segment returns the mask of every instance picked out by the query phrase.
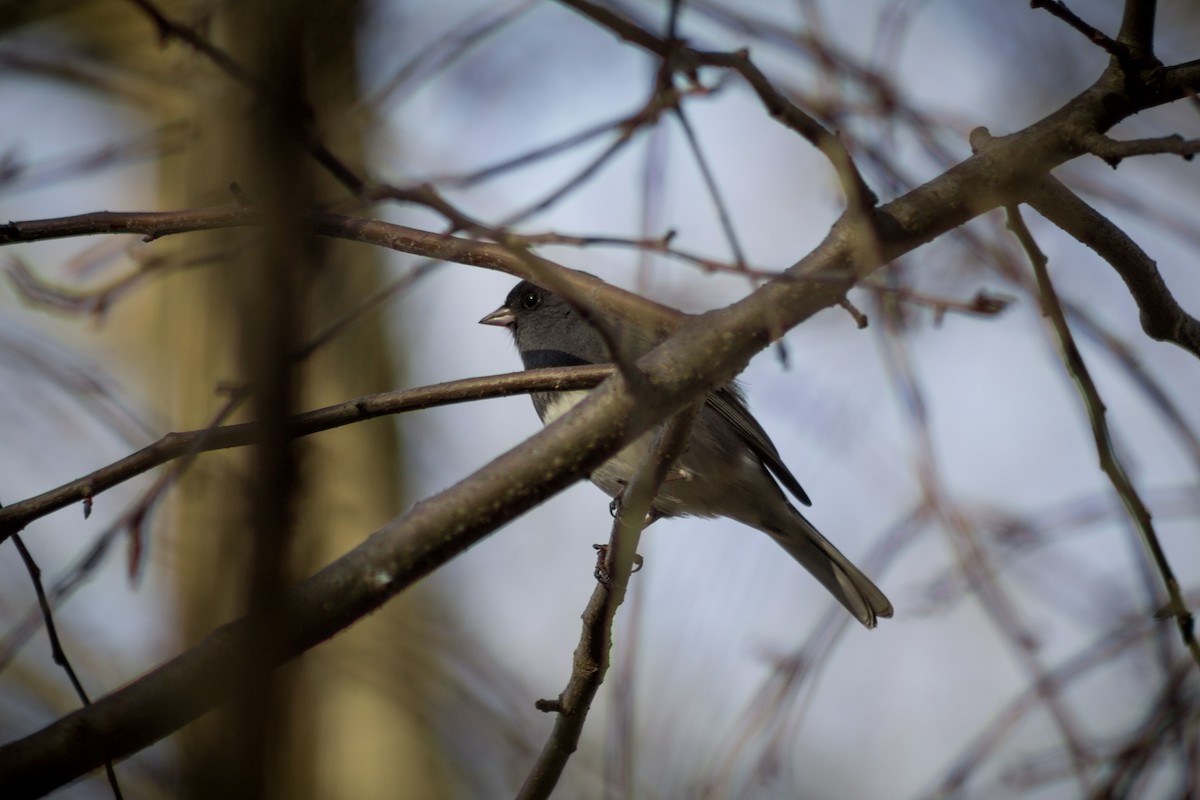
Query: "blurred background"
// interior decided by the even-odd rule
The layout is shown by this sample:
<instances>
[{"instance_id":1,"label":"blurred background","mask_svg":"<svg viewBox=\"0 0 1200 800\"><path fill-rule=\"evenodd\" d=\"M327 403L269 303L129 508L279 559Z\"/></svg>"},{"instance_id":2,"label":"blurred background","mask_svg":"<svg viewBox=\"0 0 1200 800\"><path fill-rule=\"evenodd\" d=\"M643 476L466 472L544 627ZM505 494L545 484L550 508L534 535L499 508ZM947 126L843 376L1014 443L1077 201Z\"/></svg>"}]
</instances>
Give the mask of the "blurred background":
<instances>
[{"instance_id":1,"label":"blurred background","mask_svg":"<svg viewBox=\"0 0 1200 800\"><path fill-rule=\"evenodd\" d=\"M815 503L808 517L888 593L897 612L874 632L860 628L768 538L728 521L663 520L641 540L645 563L616 622L612 668L556 797L662 798L1190 796L1200 775L1195 671L1172 624L1152 620L1165 597L1117 495L1100 469L1085 409L1040 312L1031 270L997 211L890 265L850 296L869 326L836 308L814 317L752 363L743 376L752 408ZM310 131L356 173L401 187L430 182L467 215L523 233L605 238L538 248L543 255L689 312L727 305L816 246L841 211L841 194L823 156L771 118L735 74L704 70L677 112L626 126L651 97L658 62L556 2L297 2L288 8L213 0L37 0L0 6L0 219L31 220L101 211L166 211L294 193L294 202L443 232L447 221L409 203L364 204L302 154L288 162L254 122L264 97L178 35L186 29L243 65L270 64L267 29L288 34L294 91L312 107ZM375 614L283 670L281 721L266 745L265 785L284 797L495 798L514 794L554 722L532 705L563 690L609 517L606 496L583 483L521 517ZM172 431L206 426L225 408L265 327L249 272L266 244L221 230L153 240L115 234L6 247L0 255L0 502L11 504L97 469ZM1106 65L1105 54L1057 20L1022 3L938 0L693 2L682 5L678 32L697 48L749 52L782 92L838 131L885 202L968 157L967 132L982 124L997 136L1021 129L1085 89ZM23 535L52 596L62 645L93 698L130 681L244 611L254 556L247 489L260 475L249 453L228 451L148 475L97 496L88 518L75 506L34 522ZM307 409L376 392L520 368L508 335L475 322L502 302L513 278L338 241L296 247L297 343L320 342L296 370L293 408ZM1028 211L1081 350L1106 405L1116 445L1194 608L1200 576L1200 370L1188 352L1146 338L1125 285L1105 262ZM313 437L300 444L282 576L294 581L336 558L416 501L459 480L539 428L527 397L410 413ZM1200 313L1197 165L1161 155L1110 166L1084 157L1055 173L1143 245L1184 309ZM10 544L0 550L0 737L15 740L79 707L65 674L54 665L27 570ZM127 797L212 796L237 743L223 734L254 710L211 715L116 767ZM1200 26L1194 5L1162 4L1157 51L1166 64L1194 59ZM1123 123L1119 136L1200 135L1196 109L1178 103ZM663 35L668 4L625 0L606 5ZM1074 9L1103 31L1116 32L1122 4L1103 0ZM64 798L112 796L100 773L59 792ZM1011 301L1000 314L973 312L979 292Z\"/></svg>"}]
</instances>

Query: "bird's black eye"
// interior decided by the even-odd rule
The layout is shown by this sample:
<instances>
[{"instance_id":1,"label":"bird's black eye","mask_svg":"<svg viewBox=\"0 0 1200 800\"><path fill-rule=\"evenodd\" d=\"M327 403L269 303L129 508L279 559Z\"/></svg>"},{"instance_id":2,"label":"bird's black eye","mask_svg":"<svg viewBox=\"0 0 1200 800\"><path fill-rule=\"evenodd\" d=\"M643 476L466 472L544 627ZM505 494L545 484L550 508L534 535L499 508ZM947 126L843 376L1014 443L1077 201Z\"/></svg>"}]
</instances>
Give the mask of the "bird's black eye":
<instances>
[{"instance_id":1,"label":"bird's black eye","mask_svg":"<svg viewBox=\"0 0 1200 800\"><path fill-rule=\"evenodd\" d=\"M540 294L534 291L528 291L521 296L520 301L522 307L527 310L532 310L538 307L541 303L541 298Z\"/></svg>"}]
</instances>

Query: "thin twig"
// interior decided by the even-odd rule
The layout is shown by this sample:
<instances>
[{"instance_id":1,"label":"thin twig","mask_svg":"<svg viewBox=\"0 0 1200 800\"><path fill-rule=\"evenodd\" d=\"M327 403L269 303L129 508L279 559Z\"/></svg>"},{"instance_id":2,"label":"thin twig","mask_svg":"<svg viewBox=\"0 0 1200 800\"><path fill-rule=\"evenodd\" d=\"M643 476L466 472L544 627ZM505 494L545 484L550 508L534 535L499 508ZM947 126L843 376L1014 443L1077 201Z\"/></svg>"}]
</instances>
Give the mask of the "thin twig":
<instances>
[{"instance_id":1,"label":"thin twig","mask_svg":"<svg viewBox=\"0 0 1200 800\"><path fill-rule=\"evenodd\" d=\"M662 112L678 101L678 95L672 92L668 95L670 99L664 101L663 96L656 93L648 106L629 120L625 121L617 127L618 135L599 155L586 164L575 174L569 177L556 189L524 209L515 212L500 222L497 227L507 229L550 207L574 191L580 188L625 147L642 127L655 124Z\"/></svg>"},{"instance_id":2,"label":"thin twig","mask_svg":"<svg viewBox=\"0 0 1200 800\"><path fill-rule=\"evenodd\" d=\"M1037 184L1035 190L1028 195L1026 202L1040 214L1101 256L1121 277L1138 307L1141 324L1147 335L1156 340L1173 343L1200 358L1200 322L1181 307L1162 277L1154 260L1126 233L1055 178L1048 176Z\"/></svg>"},{"instance_id":3,"label":"thin twig","mask_svg":"<svg viewBox=\"0 0 1200 800\"><path fill-rule=\"evenodd\" d=\"M712 766L702 778L696 800L719 800L740 795L733 783L742 772L738 767L740 762L753 761L757 766L748 779L766 779L774 770L778 762L773 758L773 747L786 735L797 741L808 705L803 700L812 697L822 672L828 668L838 645L851 627L852 619L836 601L828 600L824 613L809 636L791 651L773 659L773 668L743 710L736 729L727 737L732 743L723 754L716 754L711 760ZM869 574L880 577L919 536L926 532L932 510L924 501L898 518L878 539L861 563Z\"/></svg>"},{"instance_id":4,"label":"thin twig","mask_svg":"<svg viewBox=\"0 0 1200 800\"><path fill-rule=\"evenodd\" d=\"M416 79L428 79L470 55L475 47L488 38L496 35L518 20L538 4L538 0L525 0L514 7L499 10L492 14L471 14L461 23L427 44L386 79L379 88L355 104L345 119L364 114L361 109L370 109L369 115L376 117L383 115L395 104L394 95L407 84L419 86L426 85Z\"/></svg>"},{"instance_id":5,"label":"thin twig","mask_svg":"<svg viewBox=\"0 0 1200 800\"><path fill-rule=\"evenodd\" d=\"M1098 790L1097 797L1106 798L1149 796L1145 785L1154 771L1151 766L1166 747L1175 742L1182 733L1195 727L1195 694L1189 685L1189 677L1192 673L1191 666L1185 659L1168 672L1164 683L1125 745L1111 758L1109 780ZM1194 782L1194 762L1185 761L1183 784L1186 788ZM1194 792L1184 790L1175 796L1181 797L1194 797Z\"/></svg>"},{"instance_id":6,"label":"thin twig","mask_svg":"<svg viewBox=\"0 0 1200 800\"><path fill-rule=\"evenodd\" d=\"M1081 736L1078 723L1058 686L1050 682L1034 634L1005 586L997 578L998 572L976 532L976 525L948 490L939 462L930 424L929 409L925 389L913 367L905 337L887 333L886 326L881 336L887 355L884 364L913 426L918 450L916 470L931 516L949 536L959 570L978 598L987 618L1012 649L1017 661L1037 694L1063 742L1082 794L1089 795L1088 753Z\"/></svg>"},{"instance_id":7,"label":"thin twig","mask_svg":"<svg viewBox=\"0 0 1200 800\"><path fill-rule=\"evenodd\" d=\"M13 534L13 542L32 581L49 639L53 661L63 668L81 703L85 706L90 705L91 701L63 648L41 578L41 570L19 535ZM114 797L118 800L122 800L123 795L111 760L105 762L105 773Z\"/></svg>"},{"instance_id":8,"label":"thin twig","mask_svg":"<svg viewBox=\"0 0 1200 800\"><path fill-rule=\"evenodd\" d=\"M127 530L131 540L130 573L135 574L140 567L146 521L167 490L177 482L190 467L196 457L206 449L212 435L236 410L245 397L245 387L230 390L229 399L206 425L193 433L198 434L179 456L171 470L164 474L106 529L99 534L90 548L52 589L55 600L67 597L98 566L116 538ZM296 361L302 361L331 340L362 314L407 288L441 262L427 261L356 306L315 336L294 354ZM0 643L0 669L13 658L18 650L36 629L37 614L29 613ZM83 498L86 519L93 500L91 495Z\"/></svg>"},{"instance_id":9,"label":"thin twig","mask_svg":"<svg viewBox=\"0 0 1200 800\"><path fill-rule=\"evenodd\" d=\"M670 55L671 44L618 13L588 0L559 0L562 4L571 8L626 41L665 59Z\"/></svg>"},{"instance_id":10,"label":"thin twig","mask_svg":"<svg viewBox=\"0 0 1200 800\"><path fill-rule=\"evenodd\" d=\"M1132 62L1132 54L1126 45L1113 39L1085 21L1069 9L1062 0L1030 0L1030 7L1036 9L1044 9L1052 15L1062 20L1070 27L1083 35L1089 40L1103 49L1123 64L1128 64Z\"/></svg>"},{"instance_id":11,"label":"thin twig","mask_svg":"<svg viewBox=\"0 0 1200 800\"><path fill-rule=\"evenodd\" d=\"M1039 699L1038 688L1031 684L1005 706L981 732L977 734L954 761L936 788L927 795L930 799L960 796L967 782L986 760L1011 734L1018 723L1035 709ZM1085 676L1092 671L1110 665L1114 658L1153 635L1153 627L1143 620L1120 618L1103 634L1093 642L1064 660L1047 673L1046 680L1056 686L1067 686Z\"/></svg>"},{"instance_id":12,"label":"thin twig","mask_svg":"<svg viewBox=\"0 0 1200 800\"><path fill-rule=\"evenodd\" d=\"M1068 300L1063 300L1064 310L1071 325L1104 348L1112 360L1125 371L1133 385L1139 389L1149 402L1163 418L1173 433L1176 446L1191 459L1195 473L1200 476L1200 434L1194 430L1178 404L1171 397L1145 361L1128 344L1106 328L1092 311Z\"/></svg>"},{"instance_id":13,"label":"thin twig","mask_svg":"<svg viewBox=\"0 0 1200 800\"><path fill-rule=\"evenodd\" d=\"M99 319L104 317L119 299L129 294L151 276L170 271L220 263L229 255L227 251L220 250L184 256L180 254L145 259L128 273L101 286L81 291L67 288L41 278L16 257L9 257L4 272L21 298L27 303L71 315L89 315Z\"/></svg>"},{"instance_id":14,"label":"thin twig","mask_svg":"<svg viewBox=\"0 0 1200 800\"><path fill-rule=\"evenodd\" d=\"M469 188L506 172L526 166L551 157L583 144L617 128L629 118L626 114L589 127L551 143L473 171L464 175L436 175L426 180L431 184L441 184L459 188Z\"/></svg>"},{"instance_id":15,"label":"thin twig","mask_svg":"<svg viewBox=\"0 0 1200 800\"><path fill-rule=\"evenodd\" d=\"M640 466L621 501L611 540L604 555L606 578L599 581L584 612L581 638L574 655L572 672L566 688L556 699L538 701L539 710L557 712L554 728L517 795L518 800L544 800L552 793L569 758L576 750L588 712L609 667L613 622L618 608L624 600L628 581L634 567L637 546L642 530L650 519L653 500L676 459L684 452L699 405L674 417L662 426L649 456Z\"/></svg>"},{"instance_id":16,"label":"thin twig","mask_svg":"<svg viewBox=\"0 0 1200 800\"><path fill-rule=\"evenodd\" d=\"M801 135L830 160L839 179L851 212L861 213L875 206L878 200L858 171L840 139L780 92L752 61L746 51L732 53L696 51L677 42L666 41L621 15L588 0L559 0L564 4L629 42L658 56L671 64L672 69L693 76L698 66L710 66L730 69L741 75L756 93L770 116Z\"/></svg>"},{"instance_id":17,"label":"thin twig","mask_svg":"<svg viewBox=\"0 0 1200 800\"><path fill-rule=\"evenodd\" d=\"M716 211L722 230L729 245L735 264L739 271L745 271L747 264L744 250L737 235L729 208L725 202L714 173L700 146L698 138L683 108L675 107L675 116L684 132L686 140Z\"/></svg>"},{"instance_id":18,"label":"thin twig","mask_svg":"<svg viewBox=\"0 0 1200 800\"><path fill-rule=\"evenodd\" d=\"M180 122L168 122L149 132L122 141L107 143L83 152L29 164L21 163L11 152L0 155L0 186L7 190L16 189L43 188L52 183L65 180L76 180L90 173L118 166L123 166L152 158L160 158L180 152L195 134L188 126Z\"/></svg>"},{"instance_id":19,"label":"thin twig","mask_svg":"<svg viewBox=\"0 0 1200 800\"><path fill-rule=\"evenodd\" d=\"M1187 139L1177 134L1160 137L1131 140L1118 140L1101 134L1096 133L1085 135L1082 140L1089 152L1116 168L1124 158L1145 155L1171 154L1180 156L1186 161L1191 161L1200 150L1200 139Z\"/></svg>"},{"instance_id":20,"label":"thin twig","mask_svg":"<svg viewBox=\"0 0 1200 800\"><path fill-rule=\"evenodd\" d=\"M268 108L291 123L296 117L310 115L310 109L295 110L283 108L281 98L266 84L226 52L213 44L190 27L171 18L150 0L127 0L151 19L164 42L174 37L206 58L224 73L249 91ZM310 122L301 124L281 126L280 130L291 134L313 159L344 187L357 197L363 196L368 190L368 183L330 150L318 136Z\"/></svg>"},{"instance_id":21,"label":"thin twig","mask_svg":"<svg viewBox=\"0 0 1200 800\"><path fill-rule=\"evenodd\" d=\"M444 263L442 260L427 259L413 267L403 275L379 289L357 303L315 335L298 349L294 356L300 361L330 342L356 321L378 309L390 300L403 293Z\"/></svg>"},{"instance_id":22,"label":"thin twig","mask_svg":"<svg viewBox=\"0 0 1200 800\"><path fill-rule=\"evenodd\" d=\"M841 139L784 95L751 60L747 51L734 53L698 53L697 59L707 66L721 66L738 72L750 85L771 117L802 136L829 160L837 176L851 214L865 218L867 211L877 205L878 199L861 174Z\"/></svg>"},{"instance_id":23,"label":"thin twig","mask_svg":"<svg viewBox=\"0 0 1200 800\"><path fill-rule=\"evenodd\" d=\"M498 243L468 239L366 218L316 211L303 215L307 233L384 247L399 252L501 271L519 278L549 283L551 277L557 282L546 287L566 297L563 282L574 287L571 297L584 290L591 305L617 317L634 316L664 334L680 326L680 312L617 287L588 274L569 269L525 249L534 242L523 237L494 230L464 218L458 222L497 238ZM19 221L0 224L0 245L110 233L141 234L148 240L190 232L246 227L261 227L265 221L260 211L240 206L224 206L161 212L95 212L50 219ZM437 206L436 192L417 192L429 202ZM445 213L455 214L452 206Z\"/></svg>"},{"instance_id":24,"label":"thin twig","mask_svg":"<svg viewBox=\"0 0 1200 800\"><path fill-rule=\"evenodd\" d=\"M531 392L590 388L612 374L612 366L598 365L537 370L466 379L406 390L371 395L296 415L289 424L291 435L296 438L377 417L443 405ZM139 451L50 491L0 509L0 543L32 521L75 502L83 501L160 465L185 455L200 441L200 452L246 446L254 442L255 423L240 424L171 433Z\"/></svg>"},{"instance_id":25,"label":"thin twig","mask_svg":"<svg viewBox=\"0 0 1200 800\"><path fill-rule=\"evenodd\" d=\"M1074 340L1047 270L1047 259L1038 246L1016 207L1011 206L1006 209L1010 227L1026 252L1035 274L1042 297L1044 311L1052 324L1065 366L1081 396L1089 417L1101 468L1109 478L1127 511L1161 576L1168 595L1168 603L1156 614L1160 618L1175 618L1182 640L1200 668L1200 646L1194 634L1194 619L1183 598L1177 580L1155 532L1150 513L1124 469L1113 447L1105 416L1106 409Z\"/></svg>"}]
</instances>

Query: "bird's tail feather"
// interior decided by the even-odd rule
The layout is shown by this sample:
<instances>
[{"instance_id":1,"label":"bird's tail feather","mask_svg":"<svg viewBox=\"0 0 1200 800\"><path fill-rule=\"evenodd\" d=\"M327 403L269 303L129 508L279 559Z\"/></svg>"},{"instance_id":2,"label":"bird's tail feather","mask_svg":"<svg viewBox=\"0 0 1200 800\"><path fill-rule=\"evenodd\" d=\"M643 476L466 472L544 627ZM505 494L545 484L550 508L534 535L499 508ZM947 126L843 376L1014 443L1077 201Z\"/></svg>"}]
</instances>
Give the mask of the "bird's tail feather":
<instances>
[{"instance_id":1,"label":"bird's tail feather","mask_svg":"<svg viewBox=\"0 0 1200 800\"><path fill-rule=\"evenodd\" d=\"M789 525L786 531L768 530L774 539L807 570L822 583L824 587L866 627L875 628L878 618L892 617L894 607L877 586L826 539L799 513L795 511L796 525Z\"/></svg>"}]
</instances>

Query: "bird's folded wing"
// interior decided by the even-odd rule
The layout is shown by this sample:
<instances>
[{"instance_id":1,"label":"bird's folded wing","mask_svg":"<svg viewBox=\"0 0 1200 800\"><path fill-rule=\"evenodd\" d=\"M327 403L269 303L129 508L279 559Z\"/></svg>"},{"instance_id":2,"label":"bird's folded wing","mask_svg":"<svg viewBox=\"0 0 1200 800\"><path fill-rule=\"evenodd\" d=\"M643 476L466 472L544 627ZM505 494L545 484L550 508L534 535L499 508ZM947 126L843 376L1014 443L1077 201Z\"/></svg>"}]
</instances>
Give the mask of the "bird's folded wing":
<instances>
[{"instance_id":1,"label":"bird's folded wing","mask_svg":"<svg viewBox=\"0 0 1200 800\"><path fill-rule=\"evenodd\" d=\"M784 464L779 453L765 431L749 412L739 388L732 384L718 390L709 396L707 403L728 422L759 457L774 477L803 505L810 506L812 502L798 481Z\"/></svg>"}]
</instances>

